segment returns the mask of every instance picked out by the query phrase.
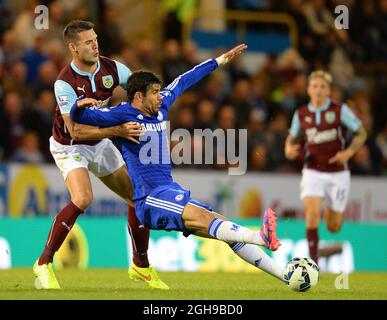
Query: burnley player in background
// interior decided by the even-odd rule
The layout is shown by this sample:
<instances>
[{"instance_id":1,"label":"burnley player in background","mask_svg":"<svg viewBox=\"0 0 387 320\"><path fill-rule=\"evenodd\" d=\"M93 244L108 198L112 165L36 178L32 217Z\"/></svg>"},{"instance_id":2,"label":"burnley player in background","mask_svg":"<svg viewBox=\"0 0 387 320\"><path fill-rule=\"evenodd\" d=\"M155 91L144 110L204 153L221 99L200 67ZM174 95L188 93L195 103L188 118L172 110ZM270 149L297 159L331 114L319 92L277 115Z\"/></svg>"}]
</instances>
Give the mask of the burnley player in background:
<instances>
[{"instance_id":1,"label":"burnley player in background","mask_svg":"<svg viewBox=\"0 0 387 320\"><path fill-rule=\"evenodd\" d=\"M76 221L77 217L85 211L92 201L92 188L88 171L90 171L102 181L105 185L128 203L128 229L132 239L133 261L128 271L131 279L144 281L153 288L168 289L167 285L160 280L154 268L149 265L147 254L149 238L149 230L140 225L134 211L133 194L133 187L124 162L120 153L108 138L118 136L131 140L133 144L139 142L132 137L138 137L140 133L139 127L133 123L128 123L110 128L101 128L73 123L69 116L70 108L80 96L96 99L100 101L99 108L108 106L114 89L119 85L125 89L127 80L132 72L121 63L99 55L97 35L91 22L75 20L69 23L65 28L63 33L65 41L72 55L72 62L61 71L54 85L57 105L50 144L50 150L62 174L71 197L71 201L57 214L53 222L43 251L33 268L36 278L35 283L38 288L47 289L60 289L52 268L54 254L60 247Z\"/></svg>"},{"instance_id":2,"label":"burnley player in background","mask_svg":"<svg viewBox=\"0 0 387 320\"><path fill-rule=\"evenodd\" d=\"M303 201L306 218L306 236L308 243L310 256L317 264L318 260L318 244L319 240L318 231L321 210L323 202L327 200L327 207L325 213L325 217L328 230L333 233L337 233L341 228L343 221L343 214L346 207L350 189L350 172L348 168L348 161L364 143L366 139L366 132L360 121L352 112L347 105L330 99L332 80L330 73L322 71L314 71L309 77L307 91L310 98L309 104L303 106L295 112L285 145L285 156L292 161L300 155L301 149L300 138L304 138L304 167L302 171L301 190L300 196ZM347 128L354 133L351 143L347 147Z\"/></svg>"}]
</instances>

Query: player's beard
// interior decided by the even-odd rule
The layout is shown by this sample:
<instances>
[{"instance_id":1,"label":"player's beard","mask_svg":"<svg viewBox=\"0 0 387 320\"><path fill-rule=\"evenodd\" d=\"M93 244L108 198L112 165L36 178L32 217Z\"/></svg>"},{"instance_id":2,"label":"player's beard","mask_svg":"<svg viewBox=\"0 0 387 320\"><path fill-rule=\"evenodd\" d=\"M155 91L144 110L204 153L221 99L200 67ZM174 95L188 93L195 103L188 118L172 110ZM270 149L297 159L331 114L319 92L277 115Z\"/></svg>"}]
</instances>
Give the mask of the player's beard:
<instances>
[{"instance_id":1,"label":"player's beard","mask_svg":"<svg viewBox=\"0 0 387 320\"><path fill-rule=\"evenodd\" d=\"M99 54L96 56L92 55L94 54L86 55L82 56L78 54L79 59L81 63L88 66L92 66L97 63L99 58Z\"/></svg>"},{"instance_id":2,"label":"player's beard","mask_svg":"<svg viewBox=\"0 0 387 320\"><path fill-rule=\"evenodd\" d=\"M97 63L98 59L98 58L99 57L95 58L95 60L85 58L81 59L80 59L82 63L86 65L91 66Z\"/></svg>"}]
</instances>

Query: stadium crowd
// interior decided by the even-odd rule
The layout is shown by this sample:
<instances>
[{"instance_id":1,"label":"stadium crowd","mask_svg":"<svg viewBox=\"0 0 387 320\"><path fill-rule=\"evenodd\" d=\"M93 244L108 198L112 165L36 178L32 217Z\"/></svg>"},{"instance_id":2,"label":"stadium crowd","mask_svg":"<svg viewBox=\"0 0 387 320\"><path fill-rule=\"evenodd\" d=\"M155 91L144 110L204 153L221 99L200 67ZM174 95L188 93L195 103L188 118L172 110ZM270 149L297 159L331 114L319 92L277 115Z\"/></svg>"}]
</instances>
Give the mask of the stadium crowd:
<instances>
[{"instance_id":1,"label":"stadium crowd","mask_svg":"<svg viewBox=\"0 0 387 320\"><path fill-rule=\"evenodd\" d=\"M174 105L171 121L172 128L185 128L191 132L195 129L248 129L248 169L261 171L294 172L299 170L302 162L294 163L285 160L284 145L292 115L296 108L309 101L305 90L308 74L314 69L326 69L333 75L332 98L345 102L359 116L368 132L367 142L353 158L351 168L353 175L387 175L387 67L387 0L337 1L312 0L260 1L227 1L229 9L286 12L295 18L298 28L299 45L278 55L269 55L261 68L252 72L244 69L240 60L236 59L225 68L217 71L183 95ZM24 10L16 15L12 14L10 1L0 0L0 161L38 162L53 162L48 145L56 104L53 87L57 74L69 59L62 40L62 31L69 19L89 19L88 7L81 4L69 12L60 0L46 2L49 7L49 31L37 30L33 27L34 11L37 2L29 1ZM150 40L143 39L137 43L126 43L114 18L113 9L106 7L97 24L100 53L122 62L134 70L142 68L158 72L166 85L177 76L199 63L198 47L192 42L183 43L177 39L164 39L161 52ZM345 3L350 9L350 26L349 30L332 28L334 6ZM201 168L224 169L228 164L201 165ZM115 99L124 98L122 94Z\"/></svg>"}]
</instances>

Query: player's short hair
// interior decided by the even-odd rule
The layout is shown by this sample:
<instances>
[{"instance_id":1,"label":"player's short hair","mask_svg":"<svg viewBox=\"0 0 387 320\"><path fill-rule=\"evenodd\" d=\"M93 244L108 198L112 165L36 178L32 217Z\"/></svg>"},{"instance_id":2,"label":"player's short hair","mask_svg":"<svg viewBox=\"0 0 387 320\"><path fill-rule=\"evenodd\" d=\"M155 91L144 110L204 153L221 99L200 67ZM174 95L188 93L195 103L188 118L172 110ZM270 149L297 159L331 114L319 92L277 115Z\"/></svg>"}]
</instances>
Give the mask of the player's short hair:
<instances>
[{"instance_id":1,"label":"player's short hair","mask_svg":"<svg viewBox=\"0 0 387 320\"><path fill-rule=\"evenodd\" d=\"M314 79L319 78L324 80L331 86L333 81L330 73L322 70L316 70L311 73L308 78L308 85L312 79Z\"/></svg>"},{"instance_id":2,"label":"player's short hair","mask_svg":"<svg viewBox=\"0 0 387 320\"><path fill-rule=\"evenodd\" d=\"M78 33L92 29L94 29L95 25L92 22L88 21L78 20L74 20L67 24L68 25L64 28L63 35L64 41L68 43L72 41L76 41L78 38Z\"/></svg>"},{"instance_id":3,"label":"player's short hair","mask_svg":"<svg viewBox=\"0 0 387 320\"><path fill-rule=\"evenodd\" d=\"M133 102L134 96L136 92L140 92L144 95L146 95L146 93L150 86L154 84L161 84L162 82L160 78L156 75L154 73L147 71L136 71L132 73L132 74L128 79L126 87L127 93L128 98L129 102Z\"/></svg>"}]
</instances>

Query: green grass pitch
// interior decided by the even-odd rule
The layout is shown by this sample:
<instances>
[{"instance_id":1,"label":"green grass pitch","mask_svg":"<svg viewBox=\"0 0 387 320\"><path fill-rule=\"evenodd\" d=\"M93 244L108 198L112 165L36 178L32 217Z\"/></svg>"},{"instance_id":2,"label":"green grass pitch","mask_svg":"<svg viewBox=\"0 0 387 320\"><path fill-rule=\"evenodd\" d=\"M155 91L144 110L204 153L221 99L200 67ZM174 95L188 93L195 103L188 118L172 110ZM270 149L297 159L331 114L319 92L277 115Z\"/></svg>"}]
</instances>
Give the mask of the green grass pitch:
<instances>
[{"instance_id":1,"label":"green grass pitch","mask_svg":"<svg viewBox=\"0 0 387 320\"><path fill-rule=\"evenodd\" d=\"M36 290L33 285L34 277L31 269L0 270L0 300L8 299L39 300L53 299L60 300L64 299L85 300L111 299L118 300L124 299L135 300L157 300L161 299L182 300L208 299L213 300L223 299L227 300L290 299L341 299L387 299L387 273L354 273L349 275L348 282L349 288L339 290L335 288L335 281L338 275L322 274L318 285L310 291L302 293L294 292L274 278L263 273L212 273L168 272L160 273L162 279L172 288L168 291L164 291L152 289L142 282L136 282L129 280L126 269L91 269L85 270L67 269L55 272L63 290L53 291L46 291Z\"/></svg>"}]
</instances>

